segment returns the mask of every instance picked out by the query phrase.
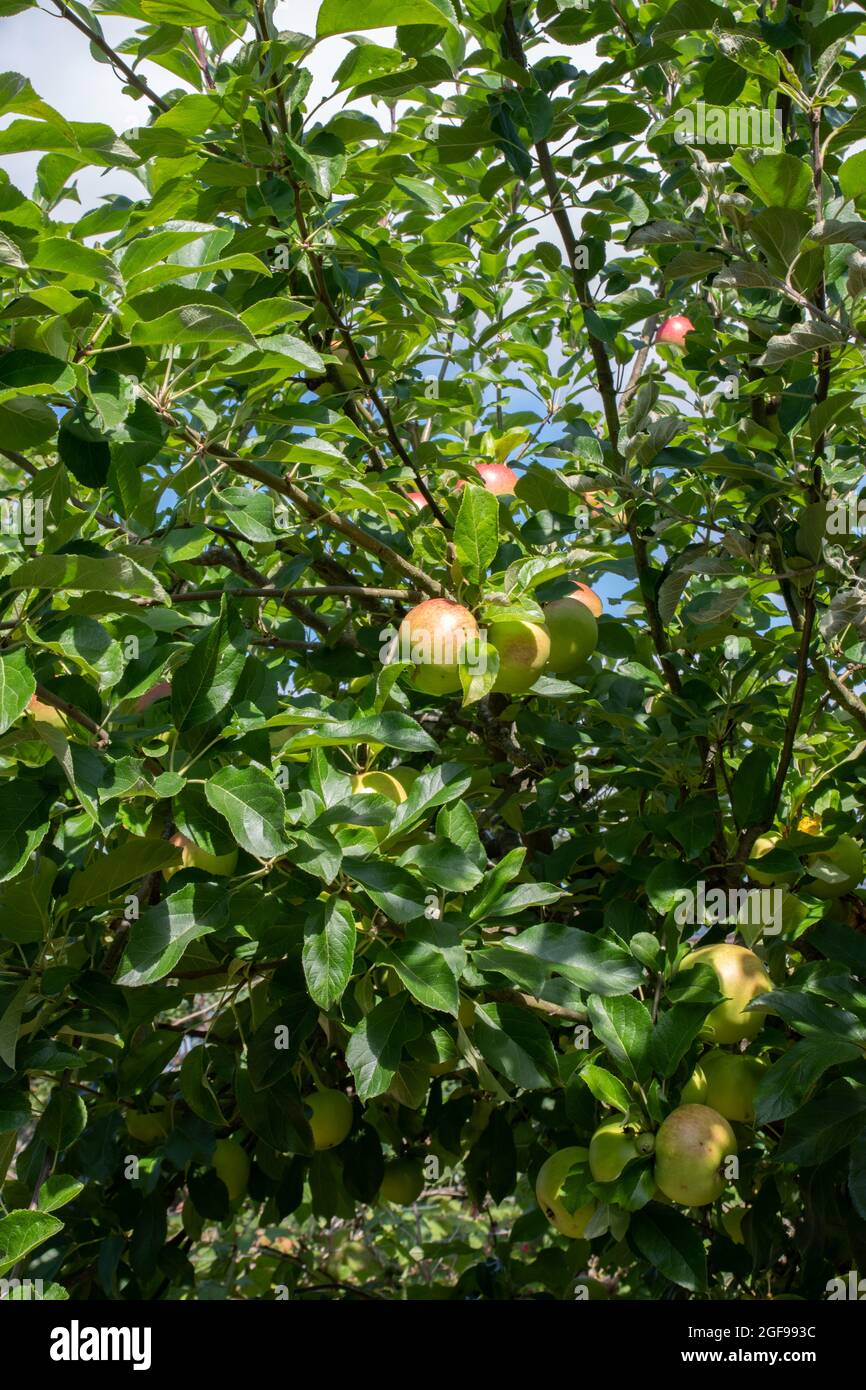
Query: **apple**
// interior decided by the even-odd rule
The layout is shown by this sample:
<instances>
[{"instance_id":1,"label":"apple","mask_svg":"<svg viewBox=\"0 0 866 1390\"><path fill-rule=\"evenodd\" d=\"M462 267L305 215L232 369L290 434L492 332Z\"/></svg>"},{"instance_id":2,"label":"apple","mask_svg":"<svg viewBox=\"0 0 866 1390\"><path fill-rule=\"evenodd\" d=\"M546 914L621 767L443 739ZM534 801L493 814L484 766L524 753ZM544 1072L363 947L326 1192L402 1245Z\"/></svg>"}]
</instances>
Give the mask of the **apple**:
<instances>
[{"instance_id":1,"label":"apple","mask_svg":"<svg viewBox=\"0 0 866 1390\"><path fill-rule=\"evenodd\" d=\"M543 672L549 660L551 649L551 640L546 626L532 621L520 619L505 619L491 623L487 633L488 641L499 654L500 666L492 691L510 694L522 694L529 690Z\"/></svg>"},{"instance_id":2,"label":"apple","mask_svg":"<svg viewBox=\"0 0 866 1390\"><path fill-rule=\"evenodd\" d=\"M550 640L550 654L547 668L556 675L567 676L583 667L598 644L598 628L596 619L588 604L574 596L567 596L547 604L544 608L544 617Z\"/></svg>"},{"instance_id":3,"label":"apple","mask_svg":"<svg viewBox=\"0 0 866 1390\"><path fill-rule=\"evenodd\" d=\"M563 1234L574 1239L580 1239L596 1209L596 1202L591 1202L571 1213L561 1199L560 1194L573 1168L587 1159L586 1148L570 1147L558 1151L549 1156L541 1167L536 1180L536 1195L539 1206L549 1221Z\"/></svg>"},{"instance_id":4,"label":"apple","mask_svg":"<svg viewBox=\"0 0 866 1390\"><path fill-rule=\"evenodd\" d=\"M233 1202L244 1196L247 1189L250 1166L250 1160L245 1150L237 1140L230 1138L225 1138L217 1141L215 1148L213 1166L218 1176L228 1190L229 1198Z\"/></svg>"},{"instance_id":5,"label":"apple","mask_svg":"<svg viewBox=\"0 0 866 1390\"><path fill-rule=\"evenodd\" d=\"M681 1102L685 1104L697 1103L712 1108L729 1121L753 1125L755 1118L755 1094L759 1083L767 1068L766 1063L756 1057L714 1049L703 1055L682 1092Z\"/></svg>"},{"instance_id":6,"label":"apple","mask_svg":"<svg viewBox=\"0 0 866 1390\"><path fill-rule=\"evenodd\" d=\"M709 1013L701 1031L701 1036L716 1043L729 1044L753 1037L760 1031L765 1015L763 1010L745 1012L745 1006L758 996L771 990L772 983L763 964L753 951L741 946L725 942L698 948L685 957L678 969L687 970L698 964L709 965L715 970L725 1000Z\"/></svg>"},{"instance_id":7,"label":"apple","mask_svg":"<svg viewBox=\"0 0 866 1390\"><path fill-rule=\"evenodd\" d=\"M447 599L429 599L412 608L405 616L399 628L397 659L412 660L415 668L410 678L415 687L424 693L436 695L454 692L461 688L459 665L461 658L471 654L471 647L479 638L478 624L470 611L461 605Z\"/></svg>"},{"instance_id":8,"label":"apple","mask_svg":"<svg viewBox=\"0 0 866 1390\"><path fill-rule=\"evenodd\" d=\"M135 705L135 711L139 713L144 712L150 705L171 695L171 684L167 681L162 681L157 683L137 699Z\"/></svg>"},{"instance_id":9,"label":"apple","mask_svg":"<svg viewBox=\"0 0 866 1390\"><path fill-rule=\"evenodd\" d=\"M401 804L407 800L412 787L420 774L415 768L398 768L388 772L374 771L356 774L351 779L352 795L371 794L384 795L397 805ZM379 826L369 827L380 841L390 832L388 824Z\"/></svg>"},{"instance_id":10,"label":"apple","mask_svg":"<svg viewBox=\"0 0 866 1390\"><path fill-rule=\"evenodd\" d=\"M421 492L413 490L407 493L408 498L415 505L418 510L422 510L428 506L427 500Z\"/></svg>"},{"instance_id":11,"label":"apple","mask_svg":"<svg viewBox=\"0 0 866 1390\"><path fill-rule=\"evenodd\" d=\"M656 336L656 342L682 347L689 332L694 331L694 325L688 317L678 314L669 317L661 324Z\"/></svg>"},{"instance_id":12,"label":"apple","mask_svg":"<svg viewBox=\"0 0 866 1390\"><path fill-rule=\"evenodd\" d=\"M802 886L804 890L821 899L834 899L851 891L858 886L863 876L863 854L860 846L850 835L841 835L830 848L809 857L806 861L806 870L810 876Z\"/></svg>"},{"instance_id":13,"label":"apple","mask_svg":"<svg viewBox=\"0 0 866 1390\"><path fill-rule=\"evenodd\" d=\"M128 1110L125 1117L126 1129L133 1138L144 1144L152 1144L167 1136L170 1128L171 1116L168 1099L164 1097L156 1097L152 1110L145 1112Z\"/></svg>"},{"instance_id":14,"label":"apple","mask_svg":"<svg viewBox=\"0 0 866 1390\"><path fill-rule=\"evenodd\" d=\"M574 588L568 597L584 604L596 618L600 617L603 611L603 603L599 596L587 585L581 582L575 582Z\"/></svg>"},{"instance_id":15,"label":"apple","mask_svg":"<svg viewBox=\"0 0 866 1390\"><path fill-rule=\"evenodd\" d=\"M42 701L34 694L28 702L28 712L33 719L64 731L67 727L66 720L62 713L55 707Z\"/></svg>"},{"instance_id":16,"label":"apple","mask_svg":"<svg viewBox=\"0 0 866 1390\"><path fill-rule=\"evenodd\" d=\"M664 1121L657 1132L655 1148L655 1180L660 1190L673 1201L689 1207L706 1205L716 1200L725 1188L727 1181L721 1170L726 1157L737 1153L737 1141L729 1122L713 1108L699 1104L685 1104L674 1110Z\"/></svg>"},{"instance_id":17,"label":"apple","mask_svg":"<svg viewBox=\"0 0 866 1390\"><path fill-rule=\"evenodd\" d=\"M796 881L800 874L794 871L772 872L768 870L757 869L751 866L746 869L748 877L754 882L764 886L789 885ZM782 838L780 834L774 832L768 835L759 837L755 841L751 855L751 859L761 859L767 855L780 844Z\"/></svg>"},{"instance_id":18,"label":"apple","mask_svg":"<svg viewBox=\"0 0 866 1390\"><path fill-rule=\"evenodd\" d=\"M411 1205L417 1200L424 1188L425 1180L422 1161L418 1159L398 1159L386 1164L383 1179L379 1193L379 1199L397 1205Z\"/></svg>"},{"instance_id":19,"label":"apple","mask_svg":"<svg viewBox=\"0 0 866 1390\"><path fill-rule=\"evenodd\" d=\"M353 1110L351 1101L343 1092L331 1089L323 1089L316 1091L304 1100L313 1137L314 1146L317 1151L331 1149L341 1144L351 1130L353 1121Z\"/></svg>"},{"instance_id":20,"label":"apple","mask_svg":"<svg viewBox=\"0 0 866 1390\"><path fill-rule=\"evenodd\" d=\"M486 490L497 496L503 496L514 495L517 482L519 481L518 476L511 468L504 464L492 462L481 462L474 465ZM461 490L466 484L465 480L461 479L457 483L457 489Z\"/></svg>"},{"instance_id":21,"label":"apple","mask_svg":"<svg viewBox=\"0 0 866 1390\"><path fill-rule=\"evenodd\" d=\"M181 865L163 868L163 876L167 881L177 873L184 869L193 868L199 869L216 877L231 877L237 865L238 853L237 847L223 855L214 855L202 849L186 836L178 832L170 838L170 843L183 851Z\"/></svg>"},{"instance_id":22,"label":"apple","mask_svg":"<svg viewBox=\"0 0 866 1390\"><path fill-rule=\"evenodd\" d=\"M616 1180L631 1161L652 1152L654 1145L653 1134L638 1132L621 1117L604 1123L595 1130L589 1145L589 1163L593 1178L599 1182L611 1182Z\"/></svg>"},{"instance_id":23,"label":"apple","mask_svg":"<svg viewBox=\"0 0 866 1390\"><path fill-rule=\"evenodd\" d=\"M326 1269L333 1279L340 1281L347 1278L353 1282L363 1282L371 1276L382 1273L382 1267L371 1250L362 1241L350 1240L338 1248L327 1260Z\"/></svg>"}]
</instances>

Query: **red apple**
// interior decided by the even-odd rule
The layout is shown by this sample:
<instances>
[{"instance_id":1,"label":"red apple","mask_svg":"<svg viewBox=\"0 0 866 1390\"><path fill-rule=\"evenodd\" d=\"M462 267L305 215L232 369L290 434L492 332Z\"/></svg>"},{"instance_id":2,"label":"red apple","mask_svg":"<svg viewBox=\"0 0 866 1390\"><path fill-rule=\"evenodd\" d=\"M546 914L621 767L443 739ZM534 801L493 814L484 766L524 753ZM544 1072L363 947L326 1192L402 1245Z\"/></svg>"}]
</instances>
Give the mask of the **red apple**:
<instances>
[{"instance_id":1,"label":"red apple","mask_svg":"<svg viewBox=\"0 0 866 1390\"><path fill-rule=\"evenodd\" d=\"M690 319L683 315L674 315L667 318L658 329L656 343L665 343L680 347L684 345L686 336L689 332L694 331L694 326Z\"/></svg>"},{"instance_id":2,"label":"red apple","mask_svg":"<svg viewBox=\"0 0 866 1390\"><path fill-rule=\"evenodd\" d=\"M481 462L474 465L486 490L498 496L514 495L519 476L505 464ZM465 486L465 480L460 479L457 484L458 490Z\"/></svg>"},{"instance_id":3,"label":"red apple","mask_svg":"<svg viewBox=\"0 0 866 1390\"><path fill-rule=\"evenodd\" d=\"M460 690L459 662L467 652L467 644L474 643L479 637L478 625L472 613L460 604L444 599L429 599L412 608L405 616L400 626L394 660L412 660L415 668L411 675L412 683L426 694L443 694Z\"/></svg>"},{"instance_id":4,"label":"red apple","mask_svg":"<svg viewBox=\"0 0 866 1390\"><path fill-rule=\"evenodd\" d=\"M603 611L603 603L597 594L588 586L581 582L577 582L569 597L585 605L596 618L600 617Z\"/></svg>"},{"instance_id":5,"label":"red apple","mask_svg":"<svg viewBox=\"0 0 866 1390\"><path fill-rule=\"evenodd\" d=\"M153 686L136 700L135 708L136 712L144 712L152 703L165 698L171 695L171 684L167 681L161 681Z\"/></svg>"},{"instance_id":6,"label":"red apple","mask_svg":"<svg viewBox=\"0 0 866 1390\"><path fill-rule=\"evenodd\" d=\"M407 495L409 500L420 510L423 510L428 504L426 499L420 491L410 491Z\"/></svg>"}]
</instances>

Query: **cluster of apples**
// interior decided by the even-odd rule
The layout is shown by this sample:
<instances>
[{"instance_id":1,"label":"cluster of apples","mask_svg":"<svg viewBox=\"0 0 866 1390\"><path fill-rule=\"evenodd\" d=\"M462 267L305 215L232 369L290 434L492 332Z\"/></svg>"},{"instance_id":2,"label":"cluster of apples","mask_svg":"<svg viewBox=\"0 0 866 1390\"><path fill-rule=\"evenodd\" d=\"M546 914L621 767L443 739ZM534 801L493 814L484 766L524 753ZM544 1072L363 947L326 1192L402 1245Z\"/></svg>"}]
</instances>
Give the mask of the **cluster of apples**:
<instances>
[{"instance_id":1,"label":"cluster of apples","mask_svg":"<svg viewBox=\"0 0 866 1390\"><path fill-rule=\"evenodd\" d=\"M700 1037L713 1045L702 1057L683 1089L679 1103L653 1134L641 1117L622 1116L603 1122L593 1133L588 1148L570 1147L554 1152L541 1167L536 1182L536 1196L540 1207L557 1230L573 1239L582 1237L598 1207L594 1200L570 1211L562 1193L571 1174L587 1165L594 1182L614 1183L632 1161L653 1155L656 1199L695 1208L717 1201L726 1185L725 1163L739 1148L732 1123L755 1123L755 1093L767 1065L758 1058L738 1051L724 1051L725 1047L755 1038L762 1025L766 1011L746 1007L773 987L761 960L749 949L732 943L717 943L691 951L680 964L681 972L702 964L713 968L725 999L707 1015Z\"/></svg>"},{"instance_id":2,"label":"cluster of apples","mask_svg":"<svg viewBox=\"0 0 866 1390\"><path fill-rule=\"evenodd\" d=\"M339 1090L322 1088L305 1097L304 1102L316 1152L338 1147L349 1135L353 1122L353 1108L350 1098ZM419 1158L404 1157L391 1160L386 1164L378 1196L380 1200L396 1205L410 1205L417 1200L424 1188L423 1161Z\"/></svg>"},{"instance_id":3,"label":"cluster of apples","mask_svg":"<svg viewBox=\"0 0 866 1390\"><path fill-rule=\"evenodd\" d=\"M499 656L499 669L492 690L511 695L527 693L543 672L566 677L578 672L595 650L598 640L597 618L602 612L601 600L587 585L577 582L569 595L545 605L543 623L517 618L505 618L490 623L486 638ZM443 695L460 690L460 662L479 650L481 631L472 612L461 604L445 599L429 599L412 608L403 619L398 633L398 650L421 654L409 678L416 689L428 695Z\"/></svg>"},{"instance_id":4,"label":"cluster of apples","mask_svg":"<svg viewBox=\"0 0 866 1390\"><path fill-rule=\"evenodd\" d=\"M802 889L820 900L833 900L855 889L862 880L864 873L863 851L857 841L850 835L840 834L832 845L805 857L803 876L795 871L772 871L750 866L747 871L750 878L762 886L783 888L791 905L798 905L797 900L790 896L788 890L802 876ZM752 860L760 860L785 843L781 833L774 832L756 839L752 852ZM797 830L803 834L822 835L820 818L805 815L797 822Z\"/></svg>"}]
</instances>

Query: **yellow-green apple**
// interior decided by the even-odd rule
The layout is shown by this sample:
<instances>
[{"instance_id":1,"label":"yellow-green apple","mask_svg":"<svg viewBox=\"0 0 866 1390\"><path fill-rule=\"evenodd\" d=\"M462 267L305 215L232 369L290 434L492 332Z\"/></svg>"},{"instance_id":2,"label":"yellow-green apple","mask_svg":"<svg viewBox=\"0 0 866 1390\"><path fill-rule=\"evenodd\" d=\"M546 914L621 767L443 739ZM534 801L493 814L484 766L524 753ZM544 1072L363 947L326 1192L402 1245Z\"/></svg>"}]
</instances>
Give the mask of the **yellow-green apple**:
<instances>
[{"instance_id":1,"label":"yellow-green apple","mask_svg":"<svg viewBox=\"0 0 866 1390\"><path fill-rule=\"evenodd\" d=\"M61 712L54 706L42 701L34 694L28 702L27 711L33 719L60 729L65 730L67 726L67 721Z\"/></svg>"},{"instance_id":2,"label":"yellow-green apple","mask_svg":"<svg viewBox=\"0 0 866 1390\"><path fill-rule=\"evenodd\" d=\"M729 1122L713 1108L699 1104L685 1104L674 1110L664 1121L656 1134L655 1155L655 1180L660 1190L673 1201L686 1206L702 1206L715 1201L725 1188L727 1180L723 1172L726 1157L737 1154L737 1141Z\"/></svg>"},{"instance_id":3,"label":"yellow-green apple","mask_svg":"<svg viewBox=\"0 0 866 1390\"><path fill-rule=\"evenodd\" d=\"M656 342L682 347L688 333L694 331L694 325L687 316L677 314L666 318L659 328L656 337Z\"/></svg>"},{"instance_id":4,"label":"yellow-green apple","mask_svg":"<svg viewBox=\"0 0 866 1390\"><path fill-rule=\"evenodd\" d=\"M752 881L764 886L789 885L796 881L799 875L796 871L778 871L774 872L749 866L746 871ZM780 834L774 832L767 835L759 837L755 840L751 855L751 859L760 859L765 857L783 841Z\"/></svg>"},{"instance_id":5,"label":"yellow-green apple","mask_svg":"<svg viewBox=\"0 0 866 1390\"><path fill-rule=\"evenodd\" d=\"M555 1152L546 1159L537 1176L536 1183L536 1195L539 1206L547 1218L562 1234L575 1239L582 1237L596 1209L596 1202L590 1202L574 1212L569 1212L560 1195L572 1170L587 1160L586 1148L570 1147Z\"/></svg>"},{"instance_id":6,"label":"yellow-green apple","mask_svg":"<svg viewBox=\"0 0 866 1390\"><path fill-rule=\"evenodd\" d=\"M831 847L809 857L806 861L806 869L809 876L802 888L820 899L833 899L851 891L858 886L863 876L863 854L860 846L851 836L842 834Z\"/></svg>"},{"instance_id":7,"label":"yellow-green apple","mask_svg":"<svg viewBox=\"0 0 866 1390\"><path fill-rule=\"evenodd\" d=\"M476 653L479 634L478 624L470 611L461 605L447 599L428 599L412 608L405 616L398 631L396 660L412 660L414 667L410 678L415 687L426 694L447 694L460 689L459 665L461 660Z\"/></svg>"},{"instance_id":8,"label":"yellow-green apple","mask_svg":"<svg viewBox=\"0 0 866 1390\"><path fill-rule=\"evenodd\" d=\"M216 877L229 877L234 873L238 858L237 848L220 855L212 854L198 846L186 836L179 832L171 837L169 842L182 851L181 864L163 869L163 876L167 881L183 869L194 868L199 869Z\"/></svg>"},{"instance_id":9,"label":"yellow-green apple","mask_svg":"<svg viewBox=\"0 0 866 1390\"><path fill-rule=\"evenodd\" d=\"M546 626L529 620L519 619L505 619L491 623L487 633L488 641L499 654L499 670L493 687L493 691L509 694L522 694L529 690L543 672L550 656L551 640Z\"/></svg>"},{"instance_id":10,"label":"yellow-green apple","mask_svg":"<svg viewBox=\"0 0 866 1390\"><path fill-rule=\"evenodd\" d=\"M593 1178L599 1182L611 1182L617 1180L630 1161L653 1152L654 1136L648 1132L638 1132L634 1126L628 1126L624 1118L620 1117L603 1123L595 1131L589 1144L589 1163Z\"/></svg>"},{"instance_id":11,"label":"yellow-green apple","mask_svg":"<svg viewBox=\"0 0 866 1390\"><path fill-rule=\"evenodd\" d=\"M151 1144L168 1135L171 1122L171 1113L167 1097L156 1097L151 1109L145 1112L130 1109L126 1112L125 1121L128 1133L135 1139L144 1144Z\"/></svg>"},{"instance_id":12,"label":"yellow-green apple","mask_svg":"<svg viewBox=\"0 0 866 1390\"><path fill-rule=\"evenodd\" d=\"M755 1093L767 1066L760 1058L714 1048L703 1055L682 1092L681 1099L682 1104L696 1103L708 1106L730 1121L747 1124L753 1123L755 1118Z\"/></svg>"},{"instance_id":13,"label":"yellow-green apple","mask_svg":"<svg viewBox=\"0 0 866 1390\"><path fill-rule=\"evenodd\" d=\"M422 1160L418 1159L398 1159L386 1164L379 1194L380 1199L396 1205L410 1205L416 1201L423 1190L425 1182Z\"/></svg>"},{"instance_id":14,"label":"yellow-green apple","mask_svg":"<svg viewBox=\"0 0 866 1390\"><path fill-rule=\"evenodd\" d=\"M213 1164L216 1173L227 1189L231 1201L236 1201L245 1194L249 1177L250 1161L245 1149L236 1139L225 1138L217 1141L215 1148Z\"/></svg>"},{"instance_id":15,"label":"yellow-green apple","mask_svg":"<svg viewBox=\"0 0 866 1390\"><path fill-rule=\"evenodd\" d=\"M549 602L543 611L550 642L548 669L556 675L568 676L583 666L597 646L598 638L598 627L595 617L587 604L573 595Z\"/></svg>"},{"instance_id":16,"label":"yellow-green apple","mask_svg":"<svg viewBox=\"0 0 866 1390\"><path fill-rule=\"evenodd\" d=\"M772 989L772 983L763 964L753 951L738 945L724 942L698 948L685 957L679 968L682 972L700 964L710 966L716 973L724 1000L708 1014L700 1035L716 1043L729 1044L753 1037L759 1032L765 1017L765 1010L745 1011L746 1006L754 999Z\"/></svg>"},{"instance_id":17,"label":"yellow-green apple","mask_svg":"<svg viewBox=\"0 0 866 1390\"><path fill-rule=\"evenodd\" d=\"M314 1146L317 1151L331 1149L341 1144L351 1130L353 1119L352 1102L343 1092L331 1089L321 1089L304 1098L304 1103L313 1137Z\"/></svg>"},{"instance_id":18,"label":"yellow-green apple","mask_svg":"<svg viewBox=\"0 0 866 1390\"><path fill-rule=\"evenodd\" d=\"M401 804L407 800L413 784L420 774L415 768L397 768L390 771L372 771L356 774L351 779L352 795L377 794L385 796L397 805ZM370 827L379 840L384 839L390 828L386 825Z\"/></svg>"}]
</instances>

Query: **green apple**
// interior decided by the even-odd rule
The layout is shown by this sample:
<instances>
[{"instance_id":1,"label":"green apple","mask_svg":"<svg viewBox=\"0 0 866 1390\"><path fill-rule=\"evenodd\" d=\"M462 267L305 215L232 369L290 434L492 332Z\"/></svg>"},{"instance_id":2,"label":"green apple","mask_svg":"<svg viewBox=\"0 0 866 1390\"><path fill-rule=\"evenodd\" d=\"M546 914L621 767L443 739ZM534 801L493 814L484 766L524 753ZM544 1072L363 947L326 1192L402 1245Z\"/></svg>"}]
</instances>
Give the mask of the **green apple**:
<instances>
[{"instance_id":1,"label":"green apple","mask_svg":"<svg viewBox=\"0 0 866 1390\"><path fill-rule=\"evenodd\" d=\"M764 886L790 885L800 876L794 871L772 873L768 870L762 870L749 866L746 870L748 876L754 883ZM759 837L755 841L751 855L751 859L760 859L766 856L782 842L781 834L773 833L768 835Z\"/></svg>"},{"instance_id":2,"label":"green apple","mask_svg":"<svg viewBox=\"0 0 866 1390\"><path fill-rule=\"evenodd\" d=\"M237 865L238 853L237 847L223 855L214 855L202 849L182 833L177 833L170 838L170 843L182 851L181 865L163 868L163 877L168 881L177 873L184 869L193 868L199 869L215 877L231 877Z\"/></svg>"},{"instance_id":3,"label":"green apple","mask_svg":"<svg viewBox=\"0 0 866 1390\"><path fill-rule=\"evenodd\" d=\"M863 854L860 846L850 835L841 835L830 848L806 859L806 870L810 876L802 886L804 890L821 899L834 899L857 888L863 876Z\"/></svg>"},{"instance_id":4,"label":"green apple","mask_svg":"<svg viewBox=\"0 0 866 1390\"><path fill-rule=\"evenodd\" d=\"M596 1202L591 1202L571 1213L561 1199L560 1194L573 1168L587 1160L586 1148L570 1147L558 1151L548 1157L540 1169L536 1181L536 1196L540 1207L550 1222L563 1234L574 1239L580 1239L596 1209Z\"/></svg>"},{"instance_id":5,"label":"green apple","mask_svg":"<svg viewBox=\"0 0 866 1390\"><path fill-rule=\"evenodd\" d=\"M446 599L429 599L412 608L401 621L393 660L412 661L415 669L408 675L414 687L426 694L439 695L455 692L461 689L459 669L461 660L471 656L477 649L479 634L478 624L470 611L461 605Z\"/></svg>"},{"instance_id":6,"label":"green apple","mask_svg":"<svg viewBox=\"0 0 866 1390\"><path fill-rule=\"evenodd\" d=\"M612 1182L619 1178L625 1167L635 1159L652 1152L654 1142L652 1134L638 1132L634 1126L628 1125L623 1116L606 1122L597 1128L591 1139L589 1149L589 1163L593 1178L599 1182Z\"/></svg>"},{"instance_id":7,"label":"green apple","mask_svg":"<svg viewBox=\"0 0 866 1390\"><path fill-rule=\"evenodd\" d=\"M573 597L565 597L547 604L544 609L544 616L550 639L550 653L548 661L548 670L559 677L571 675L585 665L590 655L594 652L598 642L598 625L595 617L586 603Z\"/></svg>"},{"instance_id":8,"label":"green apple","mask_svg":"<svg viewBox=\"0 0 866 1390\"><path fill-rule=\"evenodd\" d=\"M152 1144L168 1135L171 1124L171 1115L168 1099L164 1097L157 1097L151 1110L147 1112L128 1110L125 1116L126 1127L129 1134L138 1141L145 1144Z\"/></svg>"},{"instance_id":9,"label":"green apple","mask_svg":"<svg viewBox=\"0 0 866 1390\"><path fill-rule=\"evenodd\" d=\"M331 1149L342 1143L352 1128L353 1110L351 1101L342 1091L323 1089L314 1092L305 1098L304 1102L313 1136L314 1146L317 1151Z\"/></svg>"},{"instance_id":10,"label":"green apple","mask_svg":"<svg viewBox=\"0 0 866 1390\"><path fill-rule=\"evenodd\" d=\"M529 690L543 672L550 656L550 637L546 626L532 621L520 619L504 619L490 624L487 634L488 641L498 653L500 666L492 691L509 694L522 694Z\"/></svg>"},{"instance_id":11,"label":"green apple","mask_svg":"<svg viewBox=\"0 0 866 1390\"><path fill-rule=\"evenodd\" d=\"M771 990L773 985L762 963L755 953L742 946L724 942L698 948L685 957L679 968L682 972L700 964L711 966L716 973L721 991L727 998L709 1013L701 1031L701 1036L716 1043L729 1044L755 1037L762 1026L766 1013L762 1010L744 1012L746 1005L758 996Z\"/></svg>"},{"instance_id":12,"label":"green apple","mask_svg":"<svg viewBox=\"0 0 866 1390\"><path fill-rule=\"evenodd\" d=\"M727 1181L722 1170L726 1157L737 1154L737 1141L729 1122L714 1109L700 1104L686 1104L675 1109L664 1121L657 1132L655 1150L655 1180L662 1192L674 1202L690 1207L706 1205L716 1200L725 1188Z\"/></svg>"},{"instance_id":13,"label":"green apple","mask_svg":"<svg viewBox=\"0 0 866 1390\"><path fill-rule=\"evenodd\" d=\"M418 1198L424 1189L425 1181L423 1162L419 1159L398 1159L386 1164L383 1179L379 1193L380 1199L395 1205L412 1205Z\"/></svg>"},{"instance_id":14,"label":"green apple","mask_svg":"<svg viewBox=\"0 0 866 1390\"><path fill-rule=\"evenodd\" d=\"M231 1201L236 1201L246 1193L250 1167L250 1160L244 1148L236 1139L225 1138L217 1141L214 1153L213 1165L217 1175L227 1189Z\"/></svg>"},{"instance_id":15,"label":"green apple","mask_svg":"<svg viewBox=\"0 0 866 1390\"><path fill-rule=\"evenodd\" d=\"M730 1121L747 1124L755 1123L755 1094L759 1083L767 1068L767 1064L757 1057L715 1049L703 1055L682 1092L681 1100L682 1104L697 1103L708 1106Z\"/></svg>"},{"instance_id":16,"label":"green apple","mask_svg":"<svg viewBox=\"0 0 866 1390\"><path fill-rule=\"evenodd\" d=\"M353 795L378 794L386 797L397 805L406 801L412 786L420 774L413 768L399 768L388 771L372 771L356 774L351 778L351 790ZM369 827L378 840L384 839L390 831L390 825L385 825Z\"/></svg>"}]
</instances>

